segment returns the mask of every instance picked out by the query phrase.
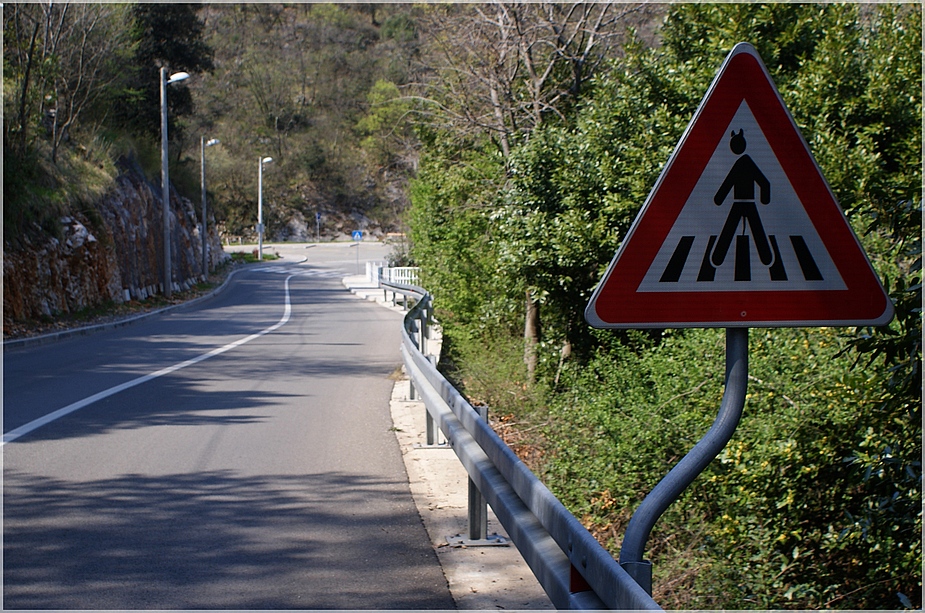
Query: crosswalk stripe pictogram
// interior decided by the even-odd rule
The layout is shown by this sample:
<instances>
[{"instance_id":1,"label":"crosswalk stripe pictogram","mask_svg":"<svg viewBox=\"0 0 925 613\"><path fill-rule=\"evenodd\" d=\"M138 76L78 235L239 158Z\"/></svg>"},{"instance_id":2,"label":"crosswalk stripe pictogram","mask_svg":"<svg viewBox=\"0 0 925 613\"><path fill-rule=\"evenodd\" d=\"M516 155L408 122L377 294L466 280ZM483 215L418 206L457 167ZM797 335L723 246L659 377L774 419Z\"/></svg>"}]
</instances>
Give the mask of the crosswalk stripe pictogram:
<instances>
[{"instance_id":1,"label":"crosswalk stripe pictogram","mask_svg":"<svg viewBox=\"0 0 925 613\"><path fill-rule=\"evenodd\" d=\"M687 235L681 237L659 280L660 283L678 283L687 265L696 265L696 261L692 262L692 250L696 237ZM792 235L788 238L803 278L807 281L822 281L823 277L803 237L799 235ZM751 281L751 271L750 244L748 235L736 236L735 263L735 281ZM772 262L768 269L769 278L773 281L788 281L789 277L783 260L776 235L768 235L769 246L773 255ZM718 236L711 235L699 264L697 282L711 282L715 280L716 268L709 258Z\"/></svg>"}]
</instances>

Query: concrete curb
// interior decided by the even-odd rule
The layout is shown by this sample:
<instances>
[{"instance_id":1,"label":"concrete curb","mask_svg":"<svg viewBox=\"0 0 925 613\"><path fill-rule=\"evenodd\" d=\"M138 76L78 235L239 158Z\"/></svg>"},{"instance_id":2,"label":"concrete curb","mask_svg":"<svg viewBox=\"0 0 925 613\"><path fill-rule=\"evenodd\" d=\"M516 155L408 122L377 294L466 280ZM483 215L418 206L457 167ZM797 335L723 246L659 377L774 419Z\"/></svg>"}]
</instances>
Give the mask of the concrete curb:
<instances>
[{"instance_id":1,"label":"concrete curb","mask_svg":"<svg viewBox=\"0 0 925 613\"><path fill-rule=\"evenodd\" d=\"M554 608L529 567L513 544L507 547L450 547L446 536L467 535L468 479L466 471L450 447L428 448L424 446L426 442L425 407L423 402L409 400L410 382L403 373L393 386L390 408L394 429L404 461L413 499L437 554L458 610L549 610ZM343 283L354 295L399 312L404 310L384 299L383 291L369 282L364 275L343 278ZM488 534L496 533L508 539L503 528L489 507ZM439 350L439 338L428 341L428 348Z\"/></svg>"},{"instance_id":2,"label":"concrete curb","mask_svg":"<svg viewBox=\"0 0 925 613\"><path fill-rule=\"evenodd\" d=\"M221 285L207 294L186 302L180 303L127 318L105 323L70 329L48 334L4 341L2 345L4 351L19 348L37 346L58 341L72 337L92 334L101 331L122 327L177 309L197 304L213 297L222 291L228 284L231 278L242 269L237 269L230 272Z\"/></svg>"},{"instance_id":3,"label":"concrete curb","mask_svg":"<svg viewBox=\"0 0 925 613\"><path fill-rule=\"evenodd\" d=\"M123 327L154 316L160 315L173 310L198 304L215 296L226 288L232 277L239 272L247 269L247 265L236 269L230 272L220 286L214 289L207 294L191 300L134 316L114 321L77 328L70 329L48 334L4 341L2 345L4 351L5 350L36 346L54 342L75 336L86 335L105 330ZM293 264L299 264L307 261L307 257L303 257Z\"/></svg>"}]
</instances>

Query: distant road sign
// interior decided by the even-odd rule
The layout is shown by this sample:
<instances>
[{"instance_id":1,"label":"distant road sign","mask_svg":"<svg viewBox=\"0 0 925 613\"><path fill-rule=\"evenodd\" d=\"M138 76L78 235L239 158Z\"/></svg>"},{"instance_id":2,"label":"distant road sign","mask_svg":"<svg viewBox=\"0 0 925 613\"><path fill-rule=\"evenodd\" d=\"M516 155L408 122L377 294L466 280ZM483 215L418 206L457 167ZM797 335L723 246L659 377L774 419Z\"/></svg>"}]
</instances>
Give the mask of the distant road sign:
<instances>
[{"instance_id":1,"label":"distant road sign","mask_svg":"<svg viewBox=\"0 0 925 613\"><path fill-rule=\"evenodd\" d=\"M361 241L363 237L363 232L359 230L355 230L352 234L352 239L356 241Z\"/></svg>"},{"instance_id":2,"label":"distant road sign","mask_svg":"<svg viewBox=\"0 0 925 613\"><path fill-rule=\"evenodd\" d=\"M590 301L585 314L592 326L608 328L659 327L765 327L886 324L893 316L893 307L755 49L745 42L732 49Z\"/></svg>"}]
</instances>

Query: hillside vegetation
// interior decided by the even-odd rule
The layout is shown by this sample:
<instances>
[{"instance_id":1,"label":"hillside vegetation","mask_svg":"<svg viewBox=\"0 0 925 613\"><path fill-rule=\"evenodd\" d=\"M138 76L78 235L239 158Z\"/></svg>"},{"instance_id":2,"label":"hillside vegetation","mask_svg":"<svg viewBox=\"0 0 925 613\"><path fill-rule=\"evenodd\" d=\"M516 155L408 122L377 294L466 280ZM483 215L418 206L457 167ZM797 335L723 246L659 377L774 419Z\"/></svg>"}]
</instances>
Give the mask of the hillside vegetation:
<instances>
[{"instance_id":1,"label":"hillside vegetation","mask_svg":"<svg viewBox=\"0 0 925 613\"><path fill-rule=\"evenodd\" d=\"M368 229L406 229L423 284L431 291L446 336L441 366L473 400L489 404L503 434L549 486L615 555L630 516L645 495L710 427L723 393L723 334L717 330L598 331L587 326L582 312L727 53L741 40L754 44L896 306L890 325L868 329L811 328L751 331L749 392L742 421L730 444L659 521L648 542L657 602L668 608L786 608L892 609L922 607L921 390L922 22L918 4L450 4L145 4L123 5L12 4L4 7L4 249L12 249L26 232L54 232L57 218L75 208L92 217L94 199L108 186L120 155L136 158L154 183L159 175L158 66L192 73L192 78L169 89L171 178L187 197L199 198L200 138L222 140L206 151L209 196L226 236L252 237L256 221L258 160L271 155L264 177L264 213L271 239L313 237L316 213L329 235L369 223Z\"/></svg>"},{"instance_id":2,"label":"hillside vegetation","mask_svg":"<svg viewBox=\"0 0 925 613\"><path fill-rule=\"evenodd\" d=\"M117 4L14 4L4 9L4 60L5 242L14 246L25 232L55 232L56 219L72 208L87 210L115 176L114 161L123 155L138 159L152 182L160 182L159 66L192 74L191 79L168 86L170 177L181 193L197 203L200 189L200 138L222 141L206 150L208 194L227 237L254 238L257 211L258 158L273 157L264 181L264 216L269 238L315 237L315 213L322 213L322 231L348 233L361 223L379 231L398 230L407 200L404 187L416 164L416 147L409 128L396 122L404 113L394 101L399 88L413 79L419 37L410 14L420 9L401 5Z\"/></svg>"}]
</instances>

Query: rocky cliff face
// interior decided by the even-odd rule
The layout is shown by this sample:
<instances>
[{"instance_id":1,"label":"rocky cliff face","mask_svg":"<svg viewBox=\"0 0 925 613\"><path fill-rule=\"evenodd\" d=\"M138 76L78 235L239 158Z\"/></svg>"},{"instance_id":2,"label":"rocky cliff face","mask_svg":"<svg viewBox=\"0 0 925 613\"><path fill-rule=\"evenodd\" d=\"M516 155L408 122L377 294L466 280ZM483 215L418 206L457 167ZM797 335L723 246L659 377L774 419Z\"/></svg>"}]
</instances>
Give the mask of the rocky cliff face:
<instances>
[{"instance_id":1,"label":"rocky cliff face","mask_svg":"<svg viewBox=\"0 0 925 613\"><path fill-rule=\"evenodd\" d=\"M95 224L84 215L78 214L61 218L62 238L48 237L42 240L25 241L25 246L15 251L4 249L3 268L3 324L13 320L35 319L75 311L105 303L141 299L161 291L163 260L163 226L160 188L148 182L134 161L122 159L119 164L120 173L112 187L96 205ZM175 290L185 289L204 278L202 267L202 238L198 222L199 214L194 204L171 189L170 232L172 275ZM210 266L214 267L226 259L213 219L209 218L207 238Z\"/></svg>"}]
</instances>

